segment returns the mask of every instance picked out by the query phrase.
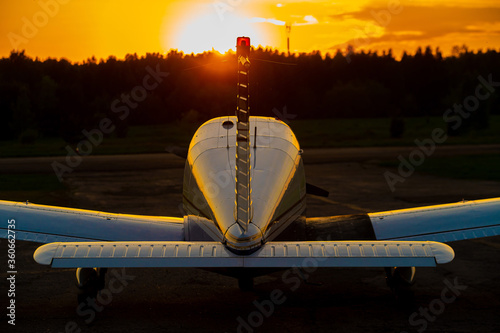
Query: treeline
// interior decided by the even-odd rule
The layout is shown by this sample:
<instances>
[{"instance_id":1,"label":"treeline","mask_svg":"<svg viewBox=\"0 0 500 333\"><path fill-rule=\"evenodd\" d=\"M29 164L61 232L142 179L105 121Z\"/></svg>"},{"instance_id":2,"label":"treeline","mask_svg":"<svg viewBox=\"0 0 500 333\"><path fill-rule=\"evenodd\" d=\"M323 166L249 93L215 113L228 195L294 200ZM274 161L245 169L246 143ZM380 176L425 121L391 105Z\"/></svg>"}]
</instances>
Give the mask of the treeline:
<instances>
[{"instance_id":1,"label":"treeline","mask_svg":"<svg viewBox=\"0 0 500 333\"><path fill-rule=\"evenodd\" d=\"M82 130L95 128L103 118L110 118L116 126L114 135L125 136L130 125L160 124L176 121L203 121L217 116L234 114L236 102L236 57L233 52L225 54L211 53L188 55L175 51L166 54L128 55L122 61L113 57L98 61L94 58L75 64L62 60L48 59L43 61L31 58L21 51L0 60L0 141L19 138L27 143L40 137L61 137L70 142L80 141ZM390 117L396 119L412 116L441 116L456 104L470 103L470 96L475 96L479 76L496 82L500 82L500 55L498 51L470 52L465 48L460 49L451 57L443 58L439 50L417 49L414 54L404 54L400 61L395 60L391 52L378 53L366 52L322 56L319 52L290 56L270 50L256 49L251 53L251 114L280 117L285 113L297 115L296 119L325 118ZM500 114L499 84L489 87L497 90L487 97L479 100L479 104L455 134L461 134L471 128L486 128L489 114Z\"/></svg>"}]
</instances>

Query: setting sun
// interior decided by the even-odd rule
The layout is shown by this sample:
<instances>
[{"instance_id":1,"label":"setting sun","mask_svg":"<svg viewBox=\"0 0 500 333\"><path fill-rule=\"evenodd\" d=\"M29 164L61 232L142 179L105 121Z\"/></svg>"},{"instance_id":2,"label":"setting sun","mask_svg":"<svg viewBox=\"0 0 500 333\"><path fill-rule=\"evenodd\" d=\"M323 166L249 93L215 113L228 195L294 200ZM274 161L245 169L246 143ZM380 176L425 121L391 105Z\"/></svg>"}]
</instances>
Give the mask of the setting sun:
<instances>
[{"instance_id":1,"label":"setting sun","mask_svg":"<svg viewBox=\"0 0 500 333\"><path fill-rule=\"evenodd\" d=\"M201 11L193 15L189 15L181 19L175 28L172 28L170 24L164 24L162 31L162 46L165 51L172 49L177 49L187 53L201 53L208 50L215 50L224 53L230 49L235 50L235 45L236 37L241 36L251 36L254 45L262 44L262 31L247 17L243 17L231 12L225 12L223 16L218 15L217 11L213 10Z\"/></svg>"},{"instance_id":2,"label":"setting sun","mask_svg":"<svg viewBox=\"0 0 500 333\"><path fill-rule=\"evenodd\" d=\"M466 45L469 50L496 49L500 46L500 7L497 1L491 0L454 2L450 0L445 0L435 3L427 1L395 2L384 0L329 1L315 0L306 2L261 0L257 1L211 0L175 1L153 0L145 2L109 0L104 2L97 0L78 1L56 0L41 0L37 1L0 2L0 9L5 16L0 23L0 31L4 39L0 46L1 56L8 56L12 50L25 50L27 54L42 58L53 57L81 61L91 57L106 58L111 55L122 58L128 53L144 54L150 52L166 53L173 48L188 54L214 50L224 52L234 47L236 37L242 35L251 36L253 46L269 47L284 52L287 48L286 23L291 27L290 42L290 51L294 53L319 50L323 53L334 53L339 49L345 52L349 44L357 51L381 51L391 49L397 58L405 51L412 53L419 47L439 47L444 55L450 55L453 47Z\"/></svg>"}]
</instances>

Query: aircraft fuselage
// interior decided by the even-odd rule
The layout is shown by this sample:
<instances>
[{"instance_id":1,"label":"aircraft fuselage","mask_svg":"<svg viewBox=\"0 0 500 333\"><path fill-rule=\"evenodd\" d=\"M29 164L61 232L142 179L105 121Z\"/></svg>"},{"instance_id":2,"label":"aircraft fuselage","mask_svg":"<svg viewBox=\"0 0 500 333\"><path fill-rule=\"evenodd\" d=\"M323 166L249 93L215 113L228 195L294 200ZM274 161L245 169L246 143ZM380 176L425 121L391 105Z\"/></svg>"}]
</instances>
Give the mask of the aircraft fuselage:
<instances>
[{"instance_id":1,"label":"aircraft fuselage","mask_svg":"<svg viewBox=\"0 0 500 333\"><path fill-rule=\"evenodd\" d=\"M304 213L305 207L306 186L304 169L299 144L291 129L282 121L266 117L250 117L250 180L251 219L247 229L236 222L236 184L235 180L236 172L236 131L237 119L233 116L212 119L203 124L196 132L190 144L184 173L183 204L187 214L200 216L213 221L227 247L232 251L241 254L254 252L264 243L273 239L292 222Z\"/></svg>"}]
</instances>

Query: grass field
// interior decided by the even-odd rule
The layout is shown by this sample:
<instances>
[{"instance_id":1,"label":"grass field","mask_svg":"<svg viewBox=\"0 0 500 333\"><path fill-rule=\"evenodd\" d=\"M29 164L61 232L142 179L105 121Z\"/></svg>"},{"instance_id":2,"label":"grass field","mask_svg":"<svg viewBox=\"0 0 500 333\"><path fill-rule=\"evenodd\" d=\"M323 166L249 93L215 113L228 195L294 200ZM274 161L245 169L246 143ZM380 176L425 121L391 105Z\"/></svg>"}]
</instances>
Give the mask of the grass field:
<instances>
[{"instance_id":1,"label":"grass field","mask_svg":"<svg viewBox=\"0 0 500 333\"><path fill-rule=\"evenodd\" d=\"M54 174L0 174L0 200L20 201L23 202L27 200L41 204L45 204L50 205L65 202L70 206L72 201L68 201L67 188L65 184L58 181Z\"/></svg>"},{"instance_id":2,"label":"grass field","mask_svg":"<svg viewBox=\"0 0 500 333\"><path fill-rule=\"evenodd\" d=\"M446 132L446 125L441 117L431 117L429 118L404 118L405 130L401 138L391 138L390 133L390 126L391 120L386 118L364 119L337 119L315 120L300 120L291 122L290 125L294 131L302 147L361 147L384 146L413 146L415 139L423 139L432 137L432 131L436 128L443 128ZM471 130L466 136L456 137L450 137L442 144L485 144L500 143L500 116L490 116L490 128L481 131Z\"/></svg>"},{"instance_id":3,"label":"grass field","mask_svg":"<svg viewBox=\"0 0 500 333\"><path fill-rule=\"evenodd\" d=\"M470 179L483 180L500 181L500 155L488 154L482 155L467 155L447 157L438 157L432 156L426 159L424 163L416 168L417 172L429 174L441 177L460 179ZM383 167L397 168L399 164L399 161L385 161L378 164Z\"/></svg>"},{"instance_id":4,"label":"grass field","mask_svg":"<svg viewBox=\"0 0 500 333\"><path fill-rule=\"evenodd\" d=\"M484 154L486 155L460 156L441 158L430 158L417 169L422 172L442 177L461 179L472 179L485 180L500 181L500 155Z\"/></svg>"},{"instance_id":5,"label":"grass field","mask_svg":"<svg viewBox=\"0 0 500 333\"><path fill-rule=\"evenodd\" d=\"M413 146L415 139L421 139L430 138L432 131L436 128L445 128L445 124L441 118L437 117L430 118L405 118L405 130L402 138L390 138L390 119L334 119L312 120L294 120L289 125L295 133L301 146L305 148L318 147L351 147L392 146ZM160 153L170 146L176 146L187 147L194 133L201 123L194 123L179 122L165 125L130 127L127 138L118 138L114 136L104 138L101 144L92 147L91 154L121 154L144 153ZM22 144L17 141L0 141L0 157L45 156L59 156L67 154L66 148L67 144L61 139L39 139L33 144ZM472 130L467 135L458 137L450 137L442 144L487 144L500 143L500 116L490 116L490 128L483 130ZM72 145L73 150L77 145Z\"/></svg>"}]
</instances>

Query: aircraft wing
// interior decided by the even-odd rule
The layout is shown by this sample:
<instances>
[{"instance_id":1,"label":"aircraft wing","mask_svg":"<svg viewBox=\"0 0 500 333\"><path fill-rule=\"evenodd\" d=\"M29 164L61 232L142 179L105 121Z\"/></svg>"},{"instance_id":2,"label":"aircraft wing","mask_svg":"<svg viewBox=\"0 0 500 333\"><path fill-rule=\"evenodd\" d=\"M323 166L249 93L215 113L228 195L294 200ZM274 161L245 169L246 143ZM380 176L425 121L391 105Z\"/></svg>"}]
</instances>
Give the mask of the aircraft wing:
<instances>
[{"instance_id":1,"label":"aircraft wing","mask_svg":"<svg viewBox=\"0 0 500 333\"><path fill-rule=\"evenodd\" d=\"M42 243L59 242L84 241L180 241L185 239L184 218L147 216L108 213L102 212L41 205L36 204L5 201L0 201L0 238L9 238L9 232L15 231L15 239Z\"/></svg>"},{"instance_id":2,"label":"aircraft wing","mask_svg":"<svg viewBox=\"0 0 500 333\"><path fill-rule=\"evenodd\" d=\"M350 239L381 240L429 241L448 242L485 237L500 235L500 198L473 201L465 201L456 203L389 211L356 215L308 218L306 222L307 234L306 239L334 239L345 240Z\"/></svg>"},{"instance_id":3,"label":"aircraft wing","mask_svg":"<svg viewBox=\"0 0 500 333\"><path fill-rule=\"evenodd\" d=\"M377 241L325 242L269 242L252 254L244 256L234 254L219 242L89 242L51 243L39 247L33 257L38 263L58 267L205 267L359 267L386 267L433 266L451 261L454 257L454 252L448 245L434 242Z\"/></svg>"},{"instance_id":4,"label":"aircraft wing","mask_svg":"<svg viewBox=\"0 0 500 333\"><path fill-rule=\"evenodd\" d=\"M106 213L101 212L4 201L0 201L0 237L9 238L10 225L15 225L15 239L49 243L36 250L34 257L37 262L55 267L285 267L315 265L322 267L384 267L433 266L451 261L455 255L449 246L434 241L451 241L498 235L500 231L500 198L358 215L329 217L307 219L305 232L298 235L299 240L268 242L252 255L238 256L227 250L222 243L203 240L194 242L185 240L190 238L190 225L185 218L159 217Z\"/></svg>"}]
</instances>

